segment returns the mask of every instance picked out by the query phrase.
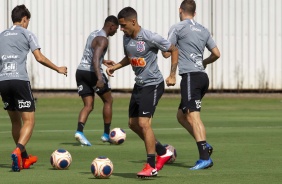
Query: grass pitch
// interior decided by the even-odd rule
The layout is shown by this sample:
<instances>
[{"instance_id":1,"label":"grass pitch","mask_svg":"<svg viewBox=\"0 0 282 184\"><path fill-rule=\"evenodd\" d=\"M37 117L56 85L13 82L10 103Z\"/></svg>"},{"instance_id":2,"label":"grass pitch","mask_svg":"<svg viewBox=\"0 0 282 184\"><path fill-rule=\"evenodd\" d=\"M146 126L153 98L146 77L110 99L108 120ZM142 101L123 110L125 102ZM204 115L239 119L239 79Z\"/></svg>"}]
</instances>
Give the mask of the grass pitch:
<instances>
[{"instance_id":1,"label":"grass pitch","mask_svg":"<svg viewBox=\"0 0 282 184\"><path fill-rule=\"evenodd\" d=\"M255 97L251 95L247 97L239 95L227 96L209 94L203 99L201 116L206 128L208 142L215 148L212 157L215 165L210 169L198 171L190 171L189 169L198 158L197 146L192 138L176 121L176 112L180 97L170 97L164 96L160 101L153 119L153 126L156 137L164 144L171 144L177 149L177 158L175 163L167 165L160 171L157 177L150 179L136 179L136 173L141 170L146 160L144 144L127 126L127 112L129 97L114 96L113 119L111 128L120 127L126 131L128 139L121 145L110 145L99 140L103 132L102 109L101 99L96 98L95 108L89 118L84 133L93 146L89 147L82 147L74 140L74 133L76 129L78 113L83 105L78 96L70 97L71 96L38 97L36 115L36 124L33 135L27 146L28 153L39 156L38 162L28 170L23 170L18 173L11 172L11 163L10 154L15 146L10 132L11 126L7 113L3 110L0 111L0 151L0 183L99 183L125 183L145 182L150 183L179 183L224 184L234 183L238 184L251 183L257 184L270 183L282 183L282 148L281 144L282 136L282 96L268 97L267 93L264 97ZM112 176L108 179L95 179L90 171L91 161L98 156L106 156L110 158L115 166ZM59 148L64 148L71 153L73 161L68 170L55 170L51 167L49 159L52 152Z\"/></svg>"}]
</instances>

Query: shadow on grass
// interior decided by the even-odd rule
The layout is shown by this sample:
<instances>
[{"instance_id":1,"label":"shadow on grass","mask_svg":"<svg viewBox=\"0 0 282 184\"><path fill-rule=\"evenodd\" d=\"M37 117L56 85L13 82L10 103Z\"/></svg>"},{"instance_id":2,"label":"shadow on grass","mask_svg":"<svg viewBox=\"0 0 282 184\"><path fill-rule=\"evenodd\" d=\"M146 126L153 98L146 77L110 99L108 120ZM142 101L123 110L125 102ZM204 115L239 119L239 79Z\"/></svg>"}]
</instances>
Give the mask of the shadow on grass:
<instances>
[{"instance_id":1,"label":"shadow on grass","mask_svg":"<svg viewBox=\"0 0 282 184\"><path fill-rule=\"evenodd\" d=\"M11 170L11 164L0 164L0 168L10 168Z\"/></svg>"},{"instance_id":2,"label":"shadow on grass","mask_svg":"<svg viewBox=\"0 0 282 184\"><path fill-rule=\"evenodd\" d=\"M50 167L50 168L47 169L53 171L58 171L62 172L70 170L68 169L70 168L64 169L58 169Z\"/></svg>"},{"instance_id":3,"label":"shadow on grass","mask_svg":"<svg viewBox=\"0 0 282 184\"><path fill-rule=\"evenodd\" d=\"M111 175L125 178L132 178L136 177L136 173L117 173L115 172Z\"/></svg>"},{"instance_id":4,"label":"shadow on grass","mask_svg":"<svg viewBox=\"0 0 282 184\"><path fill-rule=\"evenodd\" d=\"M110 179L108 178L95 178L93 174L90 172L78 172L83 175L93 176L88 178L89 179L98 179L96 180L103 179Z\"/></svg>"},{"instance_id":5,"label":"shadow on grass","mask_svg":"<svg viewBox=\"0 0 282 184\"><path fill-rule=\"evenodd\" d=\"M165 167L180 167L187 168L187 169L194 166L195 165L188 165L185 163L174 162L174 163L169 164L165 164L164 168Z\"/></svg>"},{"instance_id":6,"label":"shadow on grass","mask_svg":"<svg viewBox=\"0 0 282 184\"><path fill-rule=\"evenodd\" d=\"M193 165L188 165L185 163L177 162L175 162L170 164L166 164L165 163L164 168L167 167L183 167L188 169L189 168L195 166ZM145 165L146 161L147 160L132 160L128 162L137 163L144 163Z\"/></svg>"},{"instance_id":7,"label":"shadow on grass","mask_svg":"<svg viewBox=\"0 0 282 184\"><path fill-rule=\"evenodd\" d=\"M114 172L113 174L112 172L112 176L117 176L125 178L132 178L136 177L136 173L118 173ZM90 172L79 172L80 174L87 175L92 175L92 173ZM93 175L94 179L95 179L95 178ZM99 179L98 177L97 179Z\"/></svg>"},{"instance_id":8,"label":"shadow on grass","mask_svg":"<svg viewBox=\"0 0 282 184\"><path fill-rule=\"evenodd\" d=\"M144 178L138 178L136 174L137 173L116 173L116 172L111 175L124 178L136 178L136 179L141 181L144 180L154 180L163 176L152 177Z\"/></svg>"},{"instance_id":9,"label":"shadow on grass","mask_svg":"<svg viewBox=\"0 0 282 184\"><path fill-rule=\"evenodd\" d=\"M145 164L146 162L146 160L130 160L127 162L136 163L141 163Z\"/></svg>"}]
</instances>

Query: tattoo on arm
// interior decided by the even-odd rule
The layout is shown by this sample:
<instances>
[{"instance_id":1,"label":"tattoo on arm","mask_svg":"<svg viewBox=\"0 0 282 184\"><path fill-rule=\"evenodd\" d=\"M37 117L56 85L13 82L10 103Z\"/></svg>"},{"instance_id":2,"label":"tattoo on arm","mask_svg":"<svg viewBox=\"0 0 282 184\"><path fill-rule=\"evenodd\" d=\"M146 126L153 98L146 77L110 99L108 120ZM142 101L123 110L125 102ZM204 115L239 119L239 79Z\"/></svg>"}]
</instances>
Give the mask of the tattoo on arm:
<instances>
[{"instance_id":1,"label":"tattoo on arm","mask_svg":"<svg viewBox=\"0 0 282 184\"><path fill-rule=\"evenodd\" d=\"M177 64L172 64L171 67L171 72L169 72L173 75L177 74L176 73L177 68Z\"/></svg>"}]
</instances>

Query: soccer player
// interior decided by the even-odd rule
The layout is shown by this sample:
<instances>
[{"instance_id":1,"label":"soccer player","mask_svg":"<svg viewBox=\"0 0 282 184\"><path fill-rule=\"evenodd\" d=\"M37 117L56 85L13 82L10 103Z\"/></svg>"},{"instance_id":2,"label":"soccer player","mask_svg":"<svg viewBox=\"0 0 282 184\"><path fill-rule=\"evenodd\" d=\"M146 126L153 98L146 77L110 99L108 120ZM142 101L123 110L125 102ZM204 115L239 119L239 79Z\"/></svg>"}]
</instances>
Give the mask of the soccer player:
<instances>
[{"instance_id":1,"label":"soccer player","mask_svg":"<svg viewBox=\"0 0 282 184\"><path fill-rule=\"evenodd\" d=\"M63 66L59 67L54 64L42 54L36 36L31 32L27 30L31 16L29 10L23 5L17 5L12 11L11 17L14 25L0 34L0 91L5 110L7 110L9 116L12 124L12 134L16 147L11 155L12 159L12 171L19 171L22 169L27 169L39 159L36 156L28 155L25 147L31 137L35 123L35 106L29 79L26 67L27 55L31 49L31 51L38 62L47 67L56 71L61 74L67 75L67 67Z\"/></svg>"},{"instance_id":2,"label":"soccer player","mask_svg":"<svg viewBox=\"0 0 282 184\"><path fill-rule=\"evenodd\" d=\"M209 31L199 23L195 22L194 18L196 9L196 4L194 0L183 0L179 9L180 22L172 26L169 31L168 38L171 43L176 45L179 50L179 64L178 62L179 73L182 78L180 85L181 91L181 100L177 114L177 118L179 122L195 139L199 152L199 160L196 162L194 167L190 168L192 170L205 169L213 166L213 162L210 156L213 149L206 141L206 134L205 127L200 117L201 101L208 89L209 83L209 78L205 71L207 65L216 61L220 56L220 52L211 36ZM207 59L203 59L204 48L207 47L211 54ZM169 57L170 53L167 52L163 54L165 57Z\"/></svg>"},{"instance_id":3,"label":"soccer player","mask_svg":"<svg viewBox=\"0 0 282 184\"><path fill-rule=\"evenodd\" d=\"M178 58L178 51L176 47L159 35L143 28L138 24L137 17L137 13L132 7L124 7L118 14L118 20L121 27L120 29L124 32L123 42L125 57L117 64L107 69L107 73L110 77L116 69L117 70L130 64L136 76L129 107L129 127L144 141L147 154L147 162L143 170L137 173L137 177L146 177L157 176L157 173L171 157L172 153L156 140L151 126L152 122L152 118L159 100L164 92L164 80L157 63L157 56L158 50L170 52L172 56L171 63L171 69L170 74L166 81L167 86L173 86L176 82L176 73ZM157 151L157 163L155 163L155 154Z\"/></svg>"},{"instance_id":4,"label":"soccer player","mask_svg":"<svg viewBox=\"0 0 282 184\"><path fill-rule=\"evenodd\" d=\"M91 146L91 144L84 135L83 131L87 120L89 115L94 108L94 104L95 92L102 100L104 105L103 107L104 133L100 139L104 142L109 142L109 136L110 128L112 117L112 109L113 99L111 93L111 89L107 79L103 71L102 67L102 63L107 66L110 66L114 64L114 62L109 60L104 60L104 56L107 51L108 45L108 36L112 36L116 33L119 26L118 21L116 17L111 15L106 18L102 29L93 31L88 37L80 64L78 66L76 73L76 78L78 93L82 100L84 105L79 114L77 128L75 135L76 140L80 142L82 145Z\"/></svg>"}]
</instances>

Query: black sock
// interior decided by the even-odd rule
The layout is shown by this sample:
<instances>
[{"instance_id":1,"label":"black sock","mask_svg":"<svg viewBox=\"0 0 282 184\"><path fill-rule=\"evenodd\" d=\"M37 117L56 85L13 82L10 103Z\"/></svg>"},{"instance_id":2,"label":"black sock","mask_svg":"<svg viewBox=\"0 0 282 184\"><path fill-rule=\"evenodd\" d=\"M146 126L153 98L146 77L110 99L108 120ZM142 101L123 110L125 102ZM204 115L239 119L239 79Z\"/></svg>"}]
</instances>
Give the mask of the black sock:
<instances>
[{"instance_id":1,"label":"black sock","mask_svg":"<svg viewBox=\"0 0 282 184\"><path fill-rule=\"evenodd\" d=\"M22 158L28 158L28 155L26 150L22 152L21 155Z\"/></svg>"},{"instance_id":2,"label":"black sock","mask_svg":"<svg viewBox=\"0 0 282 184\"><path fill-rule=\"evenodd\" d=\"M77 129L77 131L83 132L83 131L85 124L86 123L78 122Z\"/></svg>"},{"instance_id":3,"label":"black sock","mask_svg":"<svg viewBox=\"0 0 282 184\"><path fill-rule=\"evenodd\" d=\"M19 148L21 152L25 151L25 146L21 145L23 144L17 143L17 145L15 146Z\"/></svg>"},{"instance_id":4,"label":"black sock","mask_svg":"<svg viewBox=\"0 0 282 184\"><path fill-rule=\"evenodd\" d=\"M156 143L156 149L157 155L161 156L162 155L166 154L166 150L167 151L165 147L158 141Z\"/></svg>"},{"instance_id":5,"label":"black sock","mask_svg":"<svg viewBox=\"0 0 282 184\"><path fill-rule=\"evenodd\" d=\"M153 168L155 168L155 154L147 154L147 163L149 163L149 165Z\"/></svg>"},{"instance_id":6,"label":"black sock","mask_svg":"<svg viewBox=\"0 0 282 184\"><path fill-rule=\"evenodd\" d=\"M206 146L206 141L199 141L201 142L197 142L198 149L199 151L200 159L204 160L208 160L209 158L208 150Z\"/></svg>"},{"instance_id":7,"label":"black sock","mask_svg":"<svg viewBox=\"0 0 282 184\"><path fill-rule=\"evenodd\" d=\"M109 134L110 132L110 127L111 123L104 123L104 133Z\"/></svg>"}]
</instances>

